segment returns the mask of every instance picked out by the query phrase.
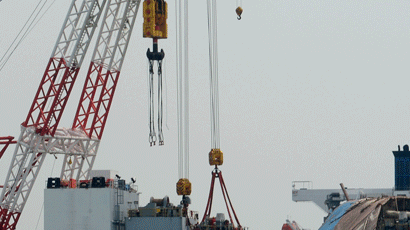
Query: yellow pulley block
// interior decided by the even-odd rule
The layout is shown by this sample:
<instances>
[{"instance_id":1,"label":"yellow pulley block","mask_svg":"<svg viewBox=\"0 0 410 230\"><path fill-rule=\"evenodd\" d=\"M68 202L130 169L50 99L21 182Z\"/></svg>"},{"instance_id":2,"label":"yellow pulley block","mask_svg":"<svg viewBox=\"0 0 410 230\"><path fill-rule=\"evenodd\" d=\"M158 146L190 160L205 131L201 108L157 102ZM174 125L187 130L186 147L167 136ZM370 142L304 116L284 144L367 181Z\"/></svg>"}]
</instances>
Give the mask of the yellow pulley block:
<instances>
[{"instance_id":1,"label":"yellow pulley block","mask_svg":"<svg viewBox=\"0 0 410 230\"><path fill-rule=\"evenodd\" d=\"M176 187L177 189L177 194L180 195L190 195L191 193L191 184L188 179L184 178L181 178L177 183Z\"/></svg>"},{"instance_id":2,"label":"yellow pulley block","mask_svg":"<svg viewBox=\"0 0 410 230\"><path fill-rule=\"evenodd\" d=\"M223 163L223 152L219 149L212 149L209 153L209 163L211 166L214 165L222 165Z\"/></svg>"},{"instance_id":3,"label":"yellow pulley block","mask_svg":"<svg viewBox=\"0 0 410 230\"><path fill-rule=\"evenodd\" d=\"M238 6L236 9L236 14L238 15L237 19L240 20L241 20L241 15L243 11L242 7Z\"/></svg>"},{"instance_id":4,"label":"yellow pulley block","mask_svg":"<svg viewBox=\"0 0 410 230\"><path fill-rule=\"evenodd\" d=\"M163 0L145 0L143 3L143 15L144 19L143 28L143 37L153 38L157 38L159 39L163 38L167 38L168 33L166 20L167 20L168 7L166 2Z\"/></svg>"}]
</instances>

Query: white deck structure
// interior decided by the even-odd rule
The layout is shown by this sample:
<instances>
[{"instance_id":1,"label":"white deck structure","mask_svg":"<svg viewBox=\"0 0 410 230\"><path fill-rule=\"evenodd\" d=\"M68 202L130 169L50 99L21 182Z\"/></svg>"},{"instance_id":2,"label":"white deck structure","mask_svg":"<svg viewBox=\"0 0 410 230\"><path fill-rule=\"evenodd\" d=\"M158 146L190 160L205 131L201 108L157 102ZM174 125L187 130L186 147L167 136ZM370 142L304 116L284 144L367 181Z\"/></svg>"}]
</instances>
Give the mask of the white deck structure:
<instances>
[{"instance_id":1,"label":"white deck structure","mask_svg":"<svg viewBox=\"0 0 410 230\"><path fill-rule=\"evenodd\" d=\"M325 203L329 194L335 193L339 193L342 201L346 199L341 188L339 189L313 189L313 183L310 181L292 181L292 200L295 202L304 202L311 201L317 205L326 212L330 211ZM392 188L372 188L368 189L358 188L347 188L346 190L348 195L351 200L356 200L365 197L377 197L399 195L403 195L410 196L408 191L396 191Z\"/></svg>"}]
</instances>

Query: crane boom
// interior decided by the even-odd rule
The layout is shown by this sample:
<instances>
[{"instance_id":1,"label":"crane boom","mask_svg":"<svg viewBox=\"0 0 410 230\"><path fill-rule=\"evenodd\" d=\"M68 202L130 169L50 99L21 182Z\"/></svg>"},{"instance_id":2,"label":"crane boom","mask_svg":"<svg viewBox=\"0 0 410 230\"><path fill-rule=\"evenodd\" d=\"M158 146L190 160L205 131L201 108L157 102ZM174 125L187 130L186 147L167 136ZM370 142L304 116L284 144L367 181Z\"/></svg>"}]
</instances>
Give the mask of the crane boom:
<instances>
[{"instance_id":1,"label":"crane boom","mask_svg":"<svg viewBox=\"0 0 410 230\"><path fill-rule=\"evenodd\" d=\"M52 147L48 143L55 143L53 137L57 130L57 128L78 73L82 62L96 27L106 0L87 0L79 1L73 0L70 6L69 10L50 59L33 102L26 119L21 126L21 133L18 139L11 164L4 185L0 199L0 229L15 229L18 221L22 212L46 155L47 151Z\"/></svg>"},{"instance_id":2,"label":"crane boom","mask_svg":"<svg viewBox=\"0 0 410 230\"><path fill-rule=\"evenodd\" d=\"M64 23L45 72L26 119L22 125L25 127L35 127L37 133L43 136L47 134L53 136L56 130L62 115L86 52L98 22L101 12L106 0L85 0L80 3L77 0L72 2Z\"/></svg>"},{"instance_id":3,"label":"crane boom","mask_svg":"<svg viewBox=\"0 0 410 230\"><path fill-rule=\"evenodd\" d=\"M63 166L61 173L61 178L66 180L74 178L78 181L81 179L88 179L90 170L91 170L98 150L99 142L102 136L115 91L124 59L135 22L138 10L141 0L114 0L108 3L107 9L104 14L102 25L89 69L75 117L72 129L84 134L87 141L86 146L89 146L80 154L69 153L65 155ZM74 158L70 165L70 156Z\"/></svg>"}]
</instances>

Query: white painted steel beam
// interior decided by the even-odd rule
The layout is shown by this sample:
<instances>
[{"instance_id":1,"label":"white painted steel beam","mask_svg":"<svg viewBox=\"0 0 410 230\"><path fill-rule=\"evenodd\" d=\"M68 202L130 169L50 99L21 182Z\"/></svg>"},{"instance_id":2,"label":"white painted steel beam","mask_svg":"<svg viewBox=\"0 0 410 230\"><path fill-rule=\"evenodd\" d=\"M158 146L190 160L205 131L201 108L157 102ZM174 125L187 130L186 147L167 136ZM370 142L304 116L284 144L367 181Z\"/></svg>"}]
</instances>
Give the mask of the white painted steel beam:
<instances>
[{"instance_id":1,"label":"white painted steel beam","mask_svg":"<svg viewBox=\"0 0 410 230\"><path fill-rule=\"evenodd\" d=\"M292 189L292 200L295 202L306 202L310 201L314 203L327 213L329 211L325 203L328 195L332 193L339 193L343 199L344 195L342 189L312 189L303 188L299 189ZM371 189L351 188L346 189L350 199L355 200L359 199L363 197L382 197L382 195L393 196L394 194L394 188L377 188Z\"/></svg>"},{"instance_id":2,"label":"white painted steel beam","mask_svg":"<svg viewBox=\"0 0 410 230\"><path fill-rule=\"evenodd\" d=\"M71 4L67 15L57 41L52 53L52 57L63 57L69 67L80 67L81 65L90 42L96 28L104 6L107 0L92 0L76 1L74 0Z\"/></svg>"}]
</instances>

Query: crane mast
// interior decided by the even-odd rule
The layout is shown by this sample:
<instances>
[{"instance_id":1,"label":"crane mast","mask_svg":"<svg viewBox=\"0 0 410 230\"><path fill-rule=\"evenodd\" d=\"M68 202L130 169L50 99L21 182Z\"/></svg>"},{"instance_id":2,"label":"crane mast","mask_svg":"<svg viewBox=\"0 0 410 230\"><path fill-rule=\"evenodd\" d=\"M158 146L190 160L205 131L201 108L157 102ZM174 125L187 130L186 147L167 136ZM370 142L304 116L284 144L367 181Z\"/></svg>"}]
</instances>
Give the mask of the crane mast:
<instances>
[{"instance_id":1,"label":"crane mast","mask_svg":"<svg viewBox=\"0 0 410 230\"><path fill-rule=\"evenodd\" d=\"M141 0L73 0L70 7L52 54L27 117L21 126L21 131L1 195L0 214L0 229L15 229L18 221L47 153L54 154L61 154L65 156L60 179L87 179L95 159L111 105L120 72L139 6ZM106 2L108 6L104 14L103 25L97 39L97 43L84 86L72 128L57 128L73 86Z\"/></svg>"}]
</instances>

